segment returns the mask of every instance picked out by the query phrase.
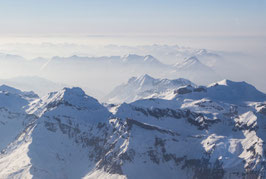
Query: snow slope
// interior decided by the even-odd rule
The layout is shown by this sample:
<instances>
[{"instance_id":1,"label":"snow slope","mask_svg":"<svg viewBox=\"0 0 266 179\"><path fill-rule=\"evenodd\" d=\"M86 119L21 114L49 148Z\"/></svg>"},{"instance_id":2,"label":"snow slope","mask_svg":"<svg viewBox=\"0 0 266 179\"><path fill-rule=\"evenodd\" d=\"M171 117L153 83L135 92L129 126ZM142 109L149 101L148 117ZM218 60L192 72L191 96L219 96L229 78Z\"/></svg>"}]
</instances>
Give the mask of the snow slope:
<instances>
[{"instance_id":1,"label":"snow slope","mask_svg":"<svg viewBox=\"0 0 266 179\"><path fill-rule=\"evenodd\" d=\"M13 100L13 103L1 103L0 120L1 136L9 136L7 140L1 139L0 170L0 178L38 178L42 179L49 178L108 178L266 178L265 162L266 152L265 142L266 138L266 96L247 83L224 80L206 87L193 85L182 86L172 90L169 99L151 98L137 100L131 103L122 103L115 112L111 113L95 99L86 95L81 88L66 88L30 102L17 94L0 93L1 101ZM146 75L138 78L131 79L142 87L149 86L154 83L154 79ZM161 83L167 88L163 80L158 80L159 85ZM169 79L170 89L173 82ZM14 114L8 111L19 111Z\"/></svg>"},{"instance_id":2,"label":"snow slope","mask_svg":"<svg viewBox=\"0 0 266 179\"><path fill-rule=\"evenodd\" d=\"M22 91L12 87L5 85L1 85L0 87L0 91L9 93L21 96L24 98L26 98L30 100L33 100L40 97L32 91Z\"/></svg>"},{"instance_id":3,"label":"snow slope","mask_svg":"<svg viewBox=\"0 0 266 179\"><path fill-rule=\"evenodd\" d=\"M36 120L36 116L25 113L25 109L32 99L28 97L29 92L23 92L14 88L2 85L1 87L0 85L0 142L0 150L3 150L8 144L12 142L19 136L21 132L23 132L27 125L29 125L32 121Z\"/></svg>"}]
</instances>

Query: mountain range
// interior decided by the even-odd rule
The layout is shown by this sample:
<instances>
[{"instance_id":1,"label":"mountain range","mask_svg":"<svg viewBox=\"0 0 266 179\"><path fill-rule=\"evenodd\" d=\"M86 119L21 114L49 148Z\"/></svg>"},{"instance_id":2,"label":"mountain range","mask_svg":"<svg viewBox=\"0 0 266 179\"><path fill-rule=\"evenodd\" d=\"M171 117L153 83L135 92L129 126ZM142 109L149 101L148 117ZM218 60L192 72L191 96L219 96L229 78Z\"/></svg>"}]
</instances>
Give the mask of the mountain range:
<instances>
[{"instance_id":1,"label":"mountain range","mask_svg":"<svg viewBox=\"0 0 266 179\"><path fill-rule=\"evenodd\" d=\"M108 71L113 74L118 73L127 76L137 75L146 73L158 76L158 71L160 71L159 76L165 78L171 78L182 77L190 80L195 81L199 84L205 85L222 79L212 68L204 64L195 56L188 57L181 61L177 63L172 65L163 63L151 55L141 56L134 54L129 54L121 57L117 56L103 57L84 57L74 56L65 58L57 57L52 58L46 65L42 70L45 71L48 69L54 71L66 71L69 69L78 69L81 71L86 71L90 70L94 71L98 68L104 69Z\"/></svg>"},{"instance_id":2,"label":"mountain range","mask_svg":"<svg viewBox=\"0 0 266 179\"><path fill-rule=\"evenodd\" d=\"M105 89L107 85L111 88L133 76L138 76L147 73L157 77L174 79L177 78L185 78L197 82L197 84L205 85L222 79L219 74L210 67L201 61L197 56L201 57L202 55L197 54L205 54L202 56L208 56L211 54L204 50L195 52L196 56L189 56L183 59L174 59L176 62L172 64L167 64L164 59L159 60L151 55L145 55L129 54L122 56L112 56L90 57L73 55L68 57L62 57L56 56L49 59L39 57L31 60L24 59L23 57L15 55L3 54L0 55L0 62L3 67L0 73L0 76L5 76L5 78L14 78L18 76L38 76L50 80L64 84L69 84L73 86L81 86L89 81L98 90ZM104 71L110 74L110 79L106 79L106 74L104 77L108 84L104 86L94 82L103 80L102 75ZM103 92L108 93L110 89ZM89 88L89 85L84 87ZM71 70L71 76L69 73Z\"/></svg>"},{"instance_id":3,"label":"mountain range","mask_svg":"<svg viewBox=\"0 0 266 179\"><path fill-rule=\"evenodd\" d=\"M133 89L129 94L135 94L137 98L119 98L125 101L117 105L103 105L94 98L89 96L80 88L76 87L63 89L49 94L40 98L32 92L25 92L6 86L0 86L0 178L98 178L265 178L266 174L266 149L265 145L266 135L266 94L259 91L253 86L245 82L236 82L228 80L220 81L207 86L199 86L185 79L155 79L147 74L137 78L131 78L128 83L116 89L118 93ZM142 95L148 89L149 94Z\"/></svg>"}]
</instances>

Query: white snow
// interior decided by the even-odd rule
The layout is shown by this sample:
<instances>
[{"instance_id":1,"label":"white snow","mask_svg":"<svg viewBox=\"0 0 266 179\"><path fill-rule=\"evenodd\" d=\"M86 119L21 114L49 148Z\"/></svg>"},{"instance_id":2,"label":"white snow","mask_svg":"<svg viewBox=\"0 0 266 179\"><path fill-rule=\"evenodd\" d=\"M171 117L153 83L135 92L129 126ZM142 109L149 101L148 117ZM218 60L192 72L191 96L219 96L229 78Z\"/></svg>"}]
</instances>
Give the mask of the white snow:
<instances>
[{"instance_id":1,"label":"white snow","mask_svg":"<svg viewBox=\"0 0 266 179\"><path fill-rule=\"evenodd\" d=\"M102 105L95 99L85 94L81 88L65 88L34 100L25 98L15 90L0 91L0 178L38 178L42 179L51 178L144 178L184 178L203 177L203 174L197 173L198 168L207 172L208 177L213 177L213 173L222 170L224 178L235 178L247 174L250 170L256 174L256 178L265 176L265 143L266 137L265 133L266 119L259 111L264 104L265 95L249 84L241 82L234 82L227 80L205 87L203 91L197 91L198 87L187 80L181 79L176 80L158 79L145 75L138 78L131 78L127 84L122 86L116 92L114 98L121 99L121 93L125 92L124 98L136 101L119 105ZM169 92L183 87L192 91L184 94L174 94ZM108 112L109 108L113 113ZM129 94L131 98L126 98Z\"/></svg>"}]
</instances>

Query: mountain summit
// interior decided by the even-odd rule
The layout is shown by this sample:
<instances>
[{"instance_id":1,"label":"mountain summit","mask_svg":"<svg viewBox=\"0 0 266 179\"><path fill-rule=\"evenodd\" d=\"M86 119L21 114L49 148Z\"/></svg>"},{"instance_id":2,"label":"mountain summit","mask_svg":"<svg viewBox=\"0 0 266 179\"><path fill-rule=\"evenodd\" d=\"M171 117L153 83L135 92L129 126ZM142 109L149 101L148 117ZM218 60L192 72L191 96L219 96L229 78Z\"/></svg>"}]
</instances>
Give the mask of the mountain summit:
<instances>
[{"instance_id":1,"label":"mountain summit","mask_svg":"<svg viewBox=\"0 0 266 179\"><path fill-rule=\"evenodd\" d=\"M127 83L123 84L122 84L117 87L109 94L104 98L107 102L111 103L115 103L130 102L140 99L155 97L155 98L163 95L181 86L191 85L193 86L197 86L188 80L180 78L178 79L173 80L165 79L156 79L146 74L138 77L133 77L129 79Z\"/></svg>"}]
</instances>

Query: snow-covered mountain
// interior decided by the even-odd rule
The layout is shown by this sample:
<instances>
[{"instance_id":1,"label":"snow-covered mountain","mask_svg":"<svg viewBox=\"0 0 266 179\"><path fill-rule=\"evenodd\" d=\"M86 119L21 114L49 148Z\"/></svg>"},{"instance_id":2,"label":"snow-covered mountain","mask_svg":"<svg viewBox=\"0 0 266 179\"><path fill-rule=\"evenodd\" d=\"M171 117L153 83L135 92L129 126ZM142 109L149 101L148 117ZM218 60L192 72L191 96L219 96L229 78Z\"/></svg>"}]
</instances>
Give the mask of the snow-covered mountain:
<instances>
[{"instance_id":1,"label":"snow-covered mountain","mask_svg":"<svg viewBox=\"0 0 266 179\"><path fill-rule=\"evenodd\" d=\"M213 51L208 49L198 49L186 47L175 45L170 46L165 44L166 45L153 44L153 45L131 46L127 46L109 45L105 46L101 51L110 51L110 54L119 54L116 52L119 52L123 54L127 54L129 53L134 54L138 54L142 55L149 54L153 56L158 59L163 59L163 61L167 64L171 64L176 63L177 60L181 60L188 57L195 56L197 57L205 63L203 64L207 64L211 66L212 66L212 64L222 56L224 52Z\"/></svg>"},{"instance_id":2,"label":"snow-covered mountain","mask_svg":"<svg viewBox=\"0 0 266 179\"><path fill-rule=\"evenodd\" d=\"M184 61L180 63L178 63L174 65L177 69L182 70L209 70L211 69L201 63L198 59L197 57L193 56L185 59L184 60Z\"/></svg>"},{"instance_id":3,"label":"snow-covered mountain","mask_svg":"<svg viewBox=\"0 0 266 179\"><path fill-rule=\"evenodd\" d=\"M182 62L179 62L174 65L174 70L170 72L170 74L182 76L185 78L189 79L198 83L199 84L203 84L210 83L214 81L220 80L221 78L213 69L206 65L202 63L201 62L196 56L192 56L192 57L185 58Z\"/></svg>"},{"instance_id":4,"label":"snow-covered mountain","mask_svg":"<svg viewBox=\"0 0 266 179\"><path fill-rule=\"evenodd\" d=\"M87 95L79 88L65 88L33 101L16 94L2 91L0 95L0 145L1 149L0 160L0 178L106 178L266 178L266 148L265 144L266 138L266 95L251 85L244 82L236 82L224 80L205 87L192 84L181 85L173 90L168 94L168 99L153 98L141 99L131 103L124 103L117 107L116 111L111 113L95 99ZM131 79L130 82L149 86L156 81L167 89L167 84L175 86L175 80L160 80L145 76ZM183 79L183 83L190 82Z\"/></svg>"},{"instance_id":5,"label":"snow-covered mountain","mask_svg":"<svg viewBox=\"0 0 266 179\"><path fill-rule=\"evenodd\" d=\"M161 61L150 55L143 56L134 54L130 54L123 56L96 57L82 57L78 56L64 57L55 57L50 60L43 69L43 72L49 71L50 72L58 71L66 73L70 70L75 72L76 68L84 73L88 73L88 71L96 71L97 75L95 76L101 76L102 70L107 71L112 75L119 74L122 79L121 74L127 78L130 76L138 76L147 73L153 75L158 75L157 71L161 71L160 76L162 78L172 78L172 79L180 77L185 78L198 83L199 84L203 84L205 85L222 79L212 68L202 63L196 56L188 57L181 61L180 60L174 65L169 64L165 64L164 61Z\"/></svg>"},{"instance_id":6,"label":"snow-covered mountain","mask_svg":"<svg viewBox=\"0 0 266 179\"><path fill-rule=\"evenodd\" d=\"M129 64L134 65L132 64L139 65L148 65L152 66L165 67L165 65L163 64L158 60L154 57L150 55L142 56L134 54L128 54L128 55L121 57L122 63L127 64Z\"/></svg>"},{"instance_id":7,"label":"snow-covered mountain","mask_svg":"<svg viewBox=\"0 0 266 179\"><path fill-rule=\"evenodd\" d=\"M200 85L206 85L222 79L212 68L205 65L204 60L194 58L196 63L192 63L188 66L188 59L182 60L184 56L176 57L172 59L177 64L169 64L165 58L157 58L145 52L140 55L132 53L126 55L116 56L83 56L75 55L63 57L61 56L57 56L50 58L44 58L40 57L32 59L28 59L18 56L0 54L0 63L1 65L0 76L6 79L0 79L0 84L4 84L16 87L22 90L34 90L37 94L42 96L54 90L58 90L66 86L78 86L83 88L89 94L96 97L100 100L115 87L133 76L139 76L143 74L149 74L158 78L166 78L170 79L185 78L194 82ZM206 54L204 55L198 55L196 56L205 56L210 53L207 51L196 51L192 54ZM216 57L209 56L210 58L216 60ZM105 83L101 83L104 79ZM96 91L101 91L100 93Z\"/></svg>"},{"instance_id":8,"label":"snow-covered mountain","mask_svg":"<svg viewBox=\"0 0 266 179\"><path fill-rule=\"evenodd\" d=\"M34 100L34 99L38 98L38 96L32 92L23 92L17 89L7 86L4 85L0 86L0 150L2 151L6 148L8 144L12 143L14 140L18 138L20 134L24 131L28 124L29 124L36 119L34 115L31 115L25 112L25 106L29 105L30 101Z\"/></svg>"},{"instance_id":9,"label":"snow-covered mountain","mask_svg":"<svg viewBox=\"0 0 266 179\"><path fill-rule=\"evenodd\" d=\"M173 100L153 99L140 100L130 104L122 104L118 109L116 113L120 118L137 119L138 124L145 124L146 130L149 125L151 130L159 129L165 133L178 134L179 138L174 140L177 144L170 139L165 137L158 138L158 134L138 144L142 146L145 142L148 149L151 144L154 140L154 146L151 157L160 166L156 171L168 166L167 161L175 161L177 167L171 171L176 173L169 174L168 179L172 176L179 176L183 178L239 178L243 177L250 178L265 178L265 146L264 142L266 138L264 125L266 124L265 119L265 113L263 113L265 107L266 95L260 92L250 85L242 82L241 83L225 80L209 87L200 87L196 88L190 87L176 89L176 95ZM159 176L160 172L154 174ZM167 174L161 174L162 177Z\"/></svg>"},{"instance_id":10,"label":"snow-covered mountain","mask_svg":"<svg viewBox=\"0 0 266 179\"><path fill-rule=\"evenodd\" d=\"M71 62L80 63L95 63L93 64L100 63L103 65L103 64L108 63L114 65L142 65L165 66L161 62L152 56L150 55L142 56L134 54L127 54L129 55L121 56L112 56L92 57L83 57L75 55L74 56L66 57L54 57L48 62L51 63L47 65L54 65L54 64L63 62L64 63L73 63Z\"/></svg>"},{"instance_id":11,"label":"snow-covered mountain","mask_svg":"<svg viewBox=\"0 0 266 179\"><path fill-rule=\"evenodd\" d=\"M29 114L39 119L33 123L29 123L25 124L25 128L21 132L10 145L7 145L5 150L3 150L0 159L0 178L80 178L88 174L94 167L95 163L102 153L105 136L104 135L104 130L100 131L101 128L105 129L105 124L108 120L110 112L93 98L88 96L79 88L64 88L63 90L51 93L48 95L29 104L26 110Z\"/></svg>"},{"instance_id":12,"label":"snow-covered mountain","mask_svg":"<svg viewBox=\"0 0 266 179\"><path fill-rule=\"evenodd\" d=\"M188 86L186 85L197 86L188 80L181 78L173 80L165 79L156 79L146 74L138 77L133 77L129 79L127 83L118 86L106 96L103 100L108 103L115 103L132 102L139 99L152 98L158 97L162 98L169 93L172 94L172 91L182 86Z\"/></svg>"},{"instance_id":13,"label":"snow-covered mountain","mask_svg":"<svg viewBox=\"0 0 266 179\"><path fill-rule=\"evenodd\" d=\"M22 91L12 87L6 85L2 85L0 86L0 90L2 93L11 94L12 94L20 96L29 100L33 100L37 98L39 98L39 96L37 94L32 91Z\"/></svg>"}]
</instances>

